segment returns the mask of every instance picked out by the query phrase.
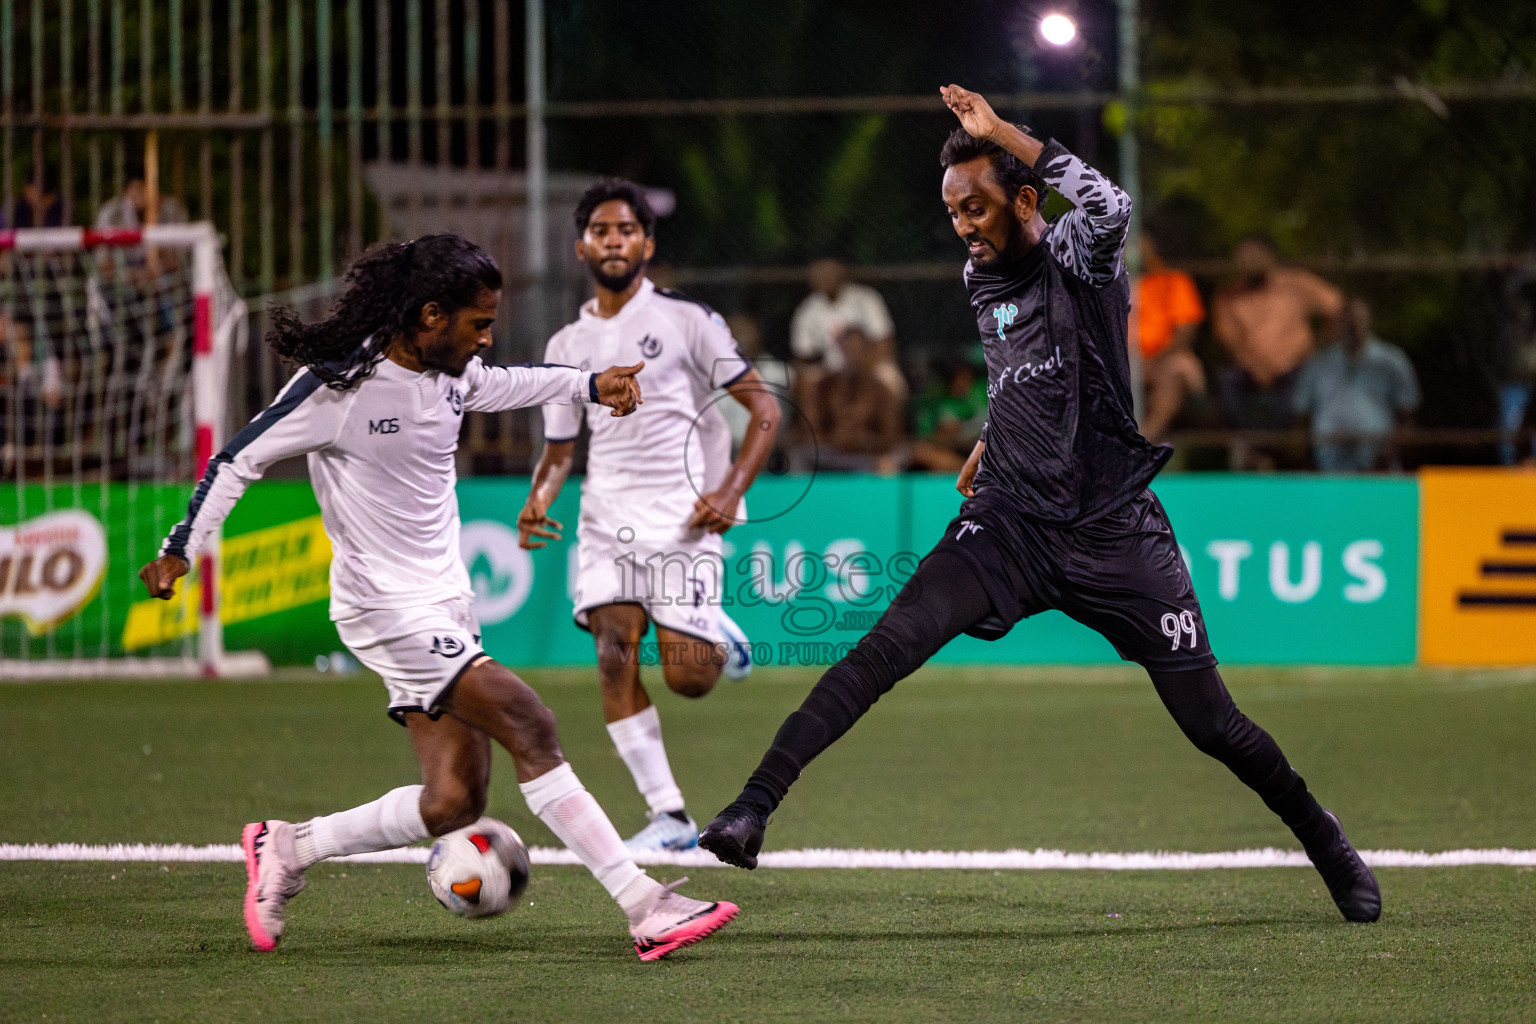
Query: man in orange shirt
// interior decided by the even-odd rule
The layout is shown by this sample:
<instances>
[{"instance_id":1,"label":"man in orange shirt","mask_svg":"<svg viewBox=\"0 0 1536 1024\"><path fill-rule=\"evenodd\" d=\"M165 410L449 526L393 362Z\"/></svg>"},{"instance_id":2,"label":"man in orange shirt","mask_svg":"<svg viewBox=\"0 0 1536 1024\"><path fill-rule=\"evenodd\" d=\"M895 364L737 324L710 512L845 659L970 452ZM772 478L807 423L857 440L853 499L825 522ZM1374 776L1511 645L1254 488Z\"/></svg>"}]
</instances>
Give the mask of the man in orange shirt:
<instances>
[{"instance_id":1,"label":"man in orange shirt","mask_svg":"<svg viewBox=\"0 0 1536 1024\"><path fill-rule=\"evenodd\" d=\"M1231 356L1232 362L1219 376L1222 409L1230 426L1280 429L1292 425L1292 399L1298 372L1315 350L1314 319L1321 321L1326 336L1343 310L1343 299L1340 291L1308 271L1280 266L1274 246L1266 239L1253 235L1240 241L1232 254L1239 279L1217 296L1212 309L1212 331Z\"/></svg>"},{"instance_id":2,"label":"man in orange shirt","mask_svg":"<svg viewBox=\"0 0 1536 1024\"><path fill-rule=\"evenodd\" d=\"M1187 273L1170 268L1162 258L1150 233L1141 236L1141 257L1145 271L1138 281L1135 306L1135 335L1140 350L1146 402L1140 432L1151 441L1161 442L1189 396L1204 393L1206 385L1205 371L1193 350L1194 335L1205 318L1205 311L1194 282Z\"/></svg>"}]
</instances>

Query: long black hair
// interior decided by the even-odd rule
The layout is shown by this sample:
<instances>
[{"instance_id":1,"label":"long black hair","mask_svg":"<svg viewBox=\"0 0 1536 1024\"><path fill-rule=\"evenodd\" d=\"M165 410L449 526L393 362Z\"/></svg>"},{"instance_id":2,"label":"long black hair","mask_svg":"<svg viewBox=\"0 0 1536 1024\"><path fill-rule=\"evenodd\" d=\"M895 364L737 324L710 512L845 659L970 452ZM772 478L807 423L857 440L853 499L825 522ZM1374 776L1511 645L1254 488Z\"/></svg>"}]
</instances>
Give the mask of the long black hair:
<instances>
[{"instance_id":1,"label":"long black hair","mask_svg":"<svg viewBox=\"0 0 1536 1024\"><path fill-rule=\"evenodd\" d=\"M483 290L500 290L503 275L490 255L470 241L454 234L433 234L404 243L386 243L357 258L343 277L345 291L328 318L311 324L304 323L292 307L274 306L269 311L271 326L265 338L275 353L308 367L327 387L345 391L370 375L396 335L414 336L419 326L420 311L427 302L437 302L449 315L473 303Z\"/></svg>"}]
</instances>

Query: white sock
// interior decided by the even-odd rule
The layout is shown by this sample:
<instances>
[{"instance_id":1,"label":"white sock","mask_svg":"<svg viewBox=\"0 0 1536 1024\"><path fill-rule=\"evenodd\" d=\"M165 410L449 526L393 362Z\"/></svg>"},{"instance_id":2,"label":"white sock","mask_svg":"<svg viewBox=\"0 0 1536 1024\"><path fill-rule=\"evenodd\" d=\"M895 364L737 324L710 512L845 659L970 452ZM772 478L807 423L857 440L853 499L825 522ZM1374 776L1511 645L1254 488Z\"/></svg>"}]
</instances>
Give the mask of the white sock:
<instances>
[{"instance_id":1,"label":"white sock","mask_svg":"<svg viewBox=\"0 0 1536 1024\"><path fill-rule=\"evenodd\" d=\"M341 855L388 850L410 845L430 837L419 808L423 785L399 787L368 804L296 824L295 829L295 851L301 866L306 869L317 861Z\"/></svg>"},{"instance_id":2,"label":"white sock","mask_svg":"<svg viewBox=\"0 0 1536 1024\"><path fill-rule=\"evenodd\" d=\"M549 827L568 849L575 853L616 901L628 912L632 908L619 898L627 887L632 891L624 896L637 904L649 893L651 887L630 885L646 875L635 863L618 833L594 798L585 789L567 762L520 787L531 811Z\"/></svg>"},{"instance_id":3,"label":"white sock","mask_svg":"<svg viewBox=\"0 0 1536 1024\"><path fill-rule=\"evenodd\" d=\"M662 738L658 712L652 705L634 715L608 724L607 729L619 754L629 769L640 792L645 798L652 816L684 809L684 799L671 771Z\"/></svg>"}]
</instances>

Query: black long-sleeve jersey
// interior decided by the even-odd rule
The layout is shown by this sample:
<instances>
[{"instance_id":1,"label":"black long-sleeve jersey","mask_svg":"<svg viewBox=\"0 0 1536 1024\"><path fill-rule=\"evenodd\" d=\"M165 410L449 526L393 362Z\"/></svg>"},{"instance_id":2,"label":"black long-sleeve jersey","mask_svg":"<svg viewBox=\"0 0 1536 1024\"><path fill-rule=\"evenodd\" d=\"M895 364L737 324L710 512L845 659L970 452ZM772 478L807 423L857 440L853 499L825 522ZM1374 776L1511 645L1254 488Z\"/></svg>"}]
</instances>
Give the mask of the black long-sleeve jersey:
<instances>
[{"instance_id":1,"label":"black long-sleeve jersey","mask_svg":"<svg viewBox=\"0 0 1536 1024\"><path fill-rule=\"evenodd\" d=\"M1050 225L1041 239L1018 263L994 271L980 270L967 263L964 276L985 349L988 372L989 415L981 438L987 443L975 482L978 492L995 488L1015 498L1023 514L1054 524L1072 526L1091 521L1123 505L1147 486L1173 453L1171 447L1152 444L1137 431L1130 390L1127 339L1130 291L1122 256L1130 217L1130 199L1120 188L1051 139L1035 164L1037 172L1076 207Z\"/></svg>"}]
</instances>

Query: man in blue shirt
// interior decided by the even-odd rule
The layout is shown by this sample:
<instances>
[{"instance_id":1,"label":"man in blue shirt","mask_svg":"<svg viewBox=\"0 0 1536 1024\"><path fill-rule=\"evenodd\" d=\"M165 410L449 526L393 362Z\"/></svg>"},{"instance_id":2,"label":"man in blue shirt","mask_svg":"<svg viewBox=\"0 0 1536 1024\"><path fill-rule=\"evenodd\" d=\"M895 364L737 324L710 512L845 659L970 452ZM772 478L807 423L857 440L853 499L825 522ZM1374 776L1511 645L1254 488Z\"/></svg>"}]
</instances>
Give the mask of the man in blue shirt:
<instances>
[{"instance_id":1,"label":"man in blue shirt","mask_svg":"<svg viewBox=\"0 0 1536 1024\"><path fill-rule=\"evenodd\" d=\"M1371 332L1371 309L1362 298L1351 298L1341 319L1339 342L1316 354L1302 370L1294 398L1295 414L1310 418L1317 467L1324 472L1366 472L1379 468L1390 453L1392 435L1397 426L1420 406L1420 391L1413 367L1402 349L1376 339Z\"/></svg>"}]
</instances>

